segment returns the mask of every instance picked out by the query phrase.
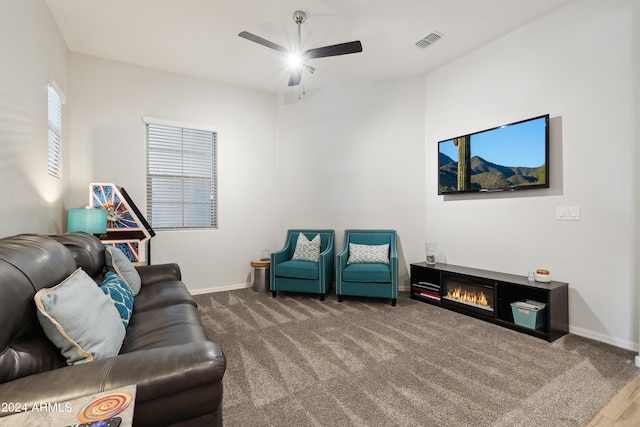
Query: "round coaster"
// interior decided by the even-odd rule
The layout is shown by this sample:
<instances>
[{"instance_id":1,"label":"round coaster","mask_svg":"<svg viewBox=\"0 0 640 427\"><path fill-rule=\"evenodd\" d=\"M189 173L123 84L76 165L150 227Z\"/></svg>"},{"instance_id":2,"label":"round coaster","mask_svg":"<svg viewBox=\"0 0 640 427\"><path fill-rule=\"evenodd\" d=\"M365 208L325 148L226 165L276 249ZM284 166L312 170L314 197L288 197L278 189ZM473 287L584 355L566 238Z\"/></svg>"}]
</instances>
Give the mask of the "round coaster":
<instances>
[{"instance_id":1,"label":"round coaster","mask_svg":"<svg viewBox=\"0 0 640 427\"><path fill-rule=\"evenodd\" d=\"M85 423L110 418L115 416L125 410L130 403L132 399L131 395L126 392L116 392L96 399L89 403L82 409L78 415L80 422Z\"/></svg>"}]
</instances>

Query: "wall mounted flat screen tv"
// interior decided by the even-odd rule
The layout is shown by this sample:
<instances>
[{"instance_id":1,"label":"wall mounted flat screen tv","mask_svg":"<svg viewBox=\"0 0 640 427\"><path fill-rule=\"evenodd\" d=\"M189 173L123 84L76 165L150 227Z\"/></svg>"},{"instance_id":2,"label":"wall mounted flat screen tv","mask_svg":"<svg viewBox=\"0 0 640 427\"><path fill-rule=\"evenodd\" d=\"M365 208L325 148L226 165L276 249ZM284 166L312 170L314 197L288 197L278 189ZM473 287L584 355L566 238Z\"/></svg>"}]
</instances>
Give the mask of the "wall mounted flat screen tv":
<instances>
[{"instance_id":1,"label":"wall mounted flat screen tv","mask_svg":"<svg viewBox=\"0 0 640 427\"><path fill-rule=\"evenodd\" d=\"M439 165L438 194L447 194L477 192L493 192L540 188L549 188L549 114L450 139L439 142Z\"/></svg>"}]
</instances>

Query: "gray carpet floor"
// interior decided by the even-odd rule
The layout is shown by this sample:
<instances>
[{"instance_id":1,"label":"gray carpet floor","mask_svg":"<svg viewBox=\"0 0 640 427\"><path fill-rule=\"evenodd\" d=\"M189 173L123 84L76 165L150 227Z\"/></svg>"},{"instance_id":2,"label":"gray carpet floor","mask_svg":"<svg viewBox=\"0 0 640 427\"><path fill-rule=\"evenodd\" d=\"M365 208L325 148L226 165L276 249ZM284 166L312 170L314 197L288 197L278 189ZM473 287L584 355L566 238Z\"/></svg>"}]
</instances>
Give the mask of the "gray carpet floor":
<instances>
[{"instance_id":1,"label":"gray carpet floor","mask_svg":"<svg viewBox=\"0 0 640 427\"><path fill-rule=\"evenodd\" d=\"M316 296L280 292L275 300L269 294L243 289L196 296L203 323L210 338L222 347L228 363L224 379L223 413L225 426L545 426L584 426L638 371L633 362L636 353L570 334L552 343L437 307L410 299L406 293L400 296L396 307L391 307L388 300L346 297L342 304L331 294L322 303Z\"/></svg>"}]
</instances>

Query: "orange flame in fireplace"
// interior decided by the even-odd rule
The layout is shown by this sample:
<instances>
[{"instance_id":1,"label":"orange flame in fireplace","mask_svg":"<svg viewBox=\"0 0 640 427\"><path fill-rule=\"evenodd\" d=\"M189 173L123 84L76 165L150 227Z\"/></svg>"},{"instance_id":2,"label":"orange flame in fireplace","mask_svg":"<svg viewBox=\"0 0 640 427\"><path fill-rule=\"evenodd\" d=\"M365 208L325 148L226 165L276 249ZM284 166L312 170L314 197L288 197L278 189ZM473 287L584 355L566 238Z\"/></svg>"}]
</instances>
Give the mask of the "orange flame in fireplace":
<instances>
[{"instance_id":1,"label":"orange flame in fireplace","mask_svg":"<svg viewBox=\"0 0 640 427\"><path fill-rule=\"evenodd\" d=\"M447 292L447 296L452 299L458 300L464 302L484 306L489 306L489 304L485 294L482 291L478 292L471 292L458 287L457 288L449 289Z\"/></svg>"}]
</instances>

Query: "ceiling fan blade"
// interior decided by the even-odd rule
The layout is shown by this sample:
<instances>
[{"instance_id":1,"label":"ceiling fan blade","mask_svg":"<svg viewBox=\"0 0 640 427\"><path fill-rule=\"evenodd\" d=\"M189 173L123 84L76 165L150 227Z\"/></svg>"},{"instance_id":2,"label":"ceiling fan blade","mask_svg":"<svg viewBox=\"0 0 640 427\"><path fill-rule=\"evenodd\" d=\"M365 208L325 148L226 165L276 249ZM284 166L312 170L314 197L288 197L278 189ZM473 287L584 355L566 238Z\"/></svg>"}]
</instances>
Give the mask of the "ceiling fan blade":
<instances>
[{"instance_id":1,"label":"ceiling fan blade","mask_svg":"<svg viewBox=\"0 0 640 427\"><path fill-rule=\"evenodd\" d=\"M260 37L251 33L243 31L238 34L241 37L269 48L280 52L285 54L289 52L286 48L282 46Z\"/></svg>"},{"instance_id":2,"label":"ceiling fan blade","mask_svg":"<svg viewBox=\"0 0 640 427\"><path fill-rule=\"evenodd\" d=\"M292 71L289 79L288 86L295 86L299 85L302 77L302 73L300 69L298 69Z\"/></svg>"},{"instance_id":3,"label":"ceiling fan blade","mask_svg":"<svg viewBox=\"0 0 640 427\"><path fill-rule=\"evenodd\" d=\"M346 54L357 53L362 52L362 45L360 41L355 41L333 45L317 48L307 50L303 55L304 56L310 59L317 58L335 56Z\"/></svg>"}]
</instances>

